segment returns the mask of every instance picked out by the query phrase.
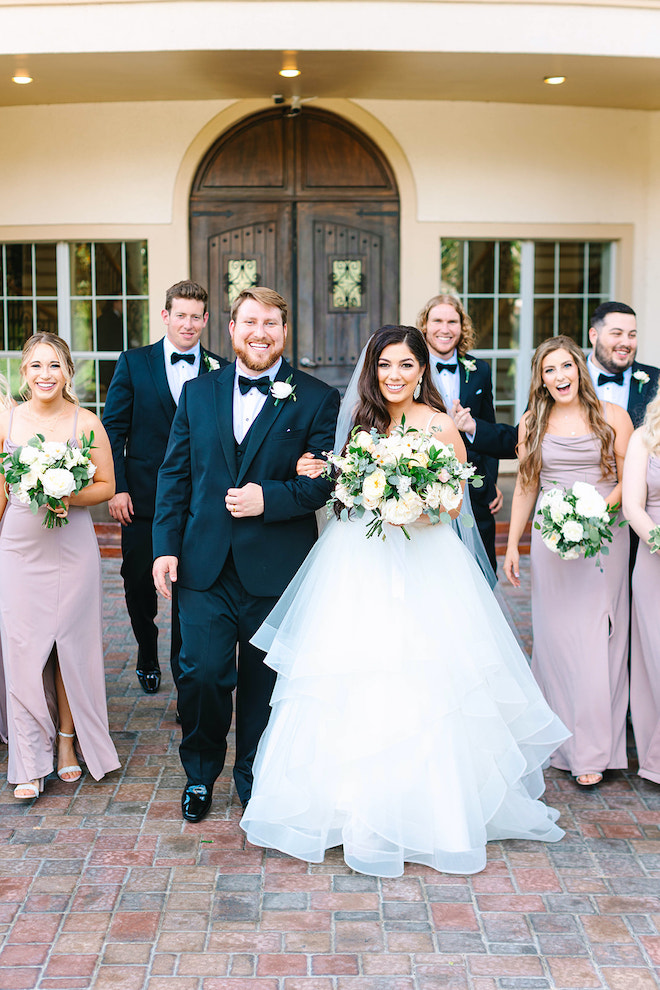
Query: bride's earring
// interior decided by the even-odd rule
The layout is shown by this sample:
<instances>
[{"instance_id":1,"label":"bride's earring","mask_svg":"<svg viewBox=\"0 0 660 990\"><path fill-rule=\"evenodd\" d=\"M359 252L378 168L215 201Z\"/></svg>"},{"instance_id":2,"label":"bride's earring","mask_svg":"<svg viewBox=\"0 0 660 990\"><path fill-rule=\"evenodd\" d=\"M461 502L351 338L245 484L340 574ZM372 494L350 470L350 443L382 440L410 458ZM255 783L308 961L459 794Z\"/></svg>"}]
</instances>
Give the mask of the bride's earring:
<instances>
[{"instance_id":1,"label":"bride's earring","mask_svg":"<svg viewBox=\"0 0 660 990\"><path fill-rule=\"evenodd\" d=\"M415 388L413 395L414 400L418 400L421 393L421 387L423 379L421 378L420 378L416 387Z\"/></svg>"}]
</instances>

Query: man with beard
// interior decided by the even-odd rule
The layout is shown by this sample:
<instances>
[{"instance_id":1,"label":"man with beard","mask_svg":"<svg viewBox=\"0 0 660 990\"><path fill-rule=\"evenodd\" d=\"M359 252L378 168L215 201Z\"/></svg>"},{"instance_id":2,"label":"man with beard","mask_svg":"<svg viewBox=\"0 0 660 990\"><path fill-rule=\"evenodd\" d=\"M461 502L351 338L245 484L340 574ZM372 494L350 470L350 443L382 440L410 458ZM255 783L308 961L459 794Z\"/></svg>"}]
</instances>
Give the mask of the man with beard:
<instances>
[{"instance_id":1,"label":"man with beard","mask_svg":"<svg viewBox=\"0 0 660 990\"><path fill-rule=\"evenodd\" d=\"M594 350L587 359L588 368L599 398L603 401L608 401L627 409L635 428L641 425L648 404L656 393L660 370L653 366L638 363L635 359L637 344L636 313L631 307L623 303L612 301L599 305L592 315L589 338Z\"/></svg>"},{"instance_id":2,"label":"man with beard","mask_svg":"<svg viewBox=\"0 0 660 990\"><path fill-rule=\"evenodd\" d=\"M188 383L183 390L159 476L153 532L155 588L166 598L171 597L166 578L178 584L182 643L178 684L178 703L183 735L179 753L188 779L182 795L183 818L199 822L210 808L214 783L223 769L232 714L232 691L236 687L236 752L233 778L243 807L251 795L253 762L258 742L267 722L275 672L264 664L264 654L249 641L277 601L318 536L315 513L326 501L332 488L327 479L296 475L296 461L308 450L317 456L332 448L340 395L321 381L292 368L282 357L287 337L287 303L276 291L254 286L239 294L232 307L229 329L236 358L233 364Z\"/></svg>"}]
</instances>

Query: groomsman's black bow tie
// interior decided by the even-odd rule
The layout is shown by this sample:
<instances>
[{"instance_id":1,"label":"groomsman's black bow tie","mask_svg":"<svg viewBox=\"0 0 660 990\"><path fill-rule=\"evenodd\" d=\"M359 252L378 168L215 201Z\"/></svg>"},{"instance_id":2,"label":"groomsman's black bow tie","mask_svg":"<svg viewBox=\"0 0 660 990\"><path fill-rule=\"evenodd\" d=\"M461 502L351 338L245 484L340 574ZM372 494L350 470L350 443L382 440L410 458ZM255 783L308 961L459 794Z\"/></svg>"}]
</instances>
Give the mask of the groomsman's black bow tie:
<instances>
[{"instance_id":1,"label":"groomsman's black bow tie","mask_svg":"<svg viewBox=\"0 0 660 990\"><path fill-rule=\"evenodd\" d=\"M599 374L597 386L600 386L611 383L621 386L623 385L624 375L622 371L621 371L614 375Z\"/></svg>"},{"instance_id":2,"label":"groomsman's black bow tie","mask_svg":"<svg viewBox=\"0 0 660 990\"><path fill-rule=\"evenodd\" d=\"M457 369L457 363L449 363L437 362L436 367L438 372L447 371L451 373L455 373Z\"/></svg>"},{"instance_id":3,"label":"groomsman's black bow tie","mask_svg":"<svg viewBox=\"0 0 660 990\"><path fill-rule=\"evenodd\" d=\"M264 376L257 379L253 379L239 375L238 383L241 394L244 395L248 393L252 388L257 388L263 395L267 395L271 386L271 381L268 376Z\"/></svg>"},{"instance_id":4,"label":"groomsman's black bow tie","mask_svg":"<svg viewBox=\"0 0 660 990\"><path fill-rule=\"evenodd\" d=\"M191 365L193 365L195 361L195 355L191 353L185 353L173 352L171 355L171 362L173 365L180 361L184 361Z\"/></svg>"}]
</instances>

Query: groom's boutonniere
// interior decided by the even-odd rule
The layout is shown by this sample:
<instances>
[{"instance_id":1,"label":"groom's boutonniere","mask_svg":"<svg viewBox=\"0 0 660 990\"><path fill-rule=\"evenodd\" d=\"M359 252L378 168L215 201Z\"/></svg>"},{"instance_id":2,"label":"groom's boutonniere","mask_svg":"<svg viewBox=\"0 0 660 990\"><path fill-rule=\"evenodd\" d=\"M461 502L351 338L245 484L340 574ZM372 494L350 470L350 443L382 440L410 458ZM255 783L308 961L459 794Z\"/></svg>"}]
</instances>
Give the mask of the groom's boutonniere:
<instances>
[{"instance_id":1,"label":"groom's boutonniere","mask_svg":"<svg viewBox=\"0 0 660 990\"><path fill-rule=\"evenodd\" d=\"M470 372L476 371L476 361L463 357L458 359L463 366L465 370L466 374L466 384L469 380L469 376Z\"/></svg>"},{"instance_id":2,"label":"groom's boutonniere","mask_svg":"<svg viewBox=\"0 0 660 990\"><path fill-rule=\"evenodd\" d=\"M650 378L648 374L641 370L637 370L639 371L634 372L632 376L638 383L638 392L641 393L642 387L649 382Z\"/></svg>"},{"instance_id":3,"label":"groom's boutonniere","mask_svg":"<svg viewBox=\"0 0 660 990\"><path fill-rule=\"evenodd\" d=\"M208 354L205 351L202 356L203 363L205 368L207 372L218 370L220 366L219 362Z\"/></svg>"},{"instance_id":4,"label":"groom's boutonniere","mask_svg":"<svg viewBox=\"0 0 660 990\"><path fill-rule=\"evenodd\" d=\"M298 400L295 394L296 386L291 384L292 378L292 374L284 381L274 381L270 388L270 392L274 399L275 408L281 401L285 401L291 398L294 402Z\"/></svg>"}]
</instances>

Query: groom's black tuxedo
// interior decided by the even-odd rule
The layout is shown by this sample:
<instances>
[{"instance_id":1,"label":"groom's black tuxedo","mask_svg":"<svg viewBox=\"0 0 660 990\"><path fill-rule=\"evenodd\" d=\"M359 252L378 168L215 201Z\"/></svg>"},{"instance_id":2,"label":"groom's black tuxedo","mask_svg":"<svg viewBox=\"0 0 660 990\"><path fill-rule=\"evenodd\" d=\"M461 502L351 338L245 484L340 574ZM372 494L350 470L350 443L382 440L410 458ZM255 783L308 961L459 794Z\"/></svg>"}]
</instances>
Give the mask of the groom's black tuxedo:
<instances>
[{"instance_id":1,"label":"groom's black tuxedo","mask_svg":"<svg viewBox=\"0 0 660 990\"><path fill-rule=\"evenodd\" d=\"M153 534L154 556L178 557L179 610L183 642L180 659L179 702L183 733L180 754L189 782L212 787L223 766L231 714L231 691L237 685L237 745L234 775L239 796L245 803L251 790L251 766L258 741L267 721L274 674L263 662L263 654L248 642L311 549L317 534L315 511L329 498L330 482L296 475L296 461L306 450L318 454L332 448L339 401L338 391L282 362L275 380L284 381L291 375L296 395L276 403L270 393L241 445L235 443L233 425L234 364L185 385L171 431L167 452L159 473ZM251 482L263 488L264 514L234 519L224 504L228 488L241 488ZM238 678L234 653L239 642Z\"/></svg>"},{"instance_id":2,"label":"groom's black tuxedo","mask_svg":"<svg viewBox=\"0 0 660 990\"><path fill-rule=\"evenodd\" d=\"M134 515L132 523L122 527L122 569L127 605L139 651L138 664L148 670L157 665L157 630L154 621L157 611L157 602L151 571L153 558L151 536L158 471L165 455L171 426L176 409L166 375L163 339L154 344L126 351L120 355L106 398L103 420L112 447L117 492L128 492L133 503ZM172 625L172 657L175 662L180 643L175 608L173 608ZM207 371L204 358L216 360L223 367L227 363L202 349L199 375Z\"/></svg>"}]
</instances>

